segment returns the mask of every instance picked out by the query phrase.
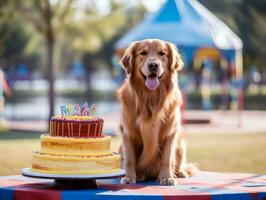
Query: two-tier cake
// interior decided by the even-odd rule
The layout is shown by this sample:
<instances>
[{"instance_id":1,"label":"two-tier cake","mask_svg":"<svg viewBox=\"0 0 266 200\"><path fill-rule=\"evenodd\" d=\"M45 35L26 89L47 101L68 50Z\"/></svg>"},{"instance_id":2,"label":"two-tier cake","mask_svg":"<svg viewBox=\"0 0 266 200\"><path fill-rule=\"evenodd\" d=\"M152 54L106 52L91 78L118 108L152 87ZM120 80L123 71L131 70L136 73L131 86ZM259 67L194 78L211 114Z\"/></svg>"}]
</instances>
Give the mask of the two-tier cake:
<instances>
[{"instance_id":1,"label":"two-tier cake","mask_svg":"<svg viewBox=\"0 0 266 200\"><path fill-rule=\"evenodd\" d=\"M35 172L63 174L104 174L118 172L120 169L120 155L111 152L110 149L111 136L105 136L102 132L104 122L103 118L84 115L79 115L83 112L79 113L74 113L62 114L62 116L55 116L50 121L50 129L49 134L45 134L41 135L41 147L40 152L33 152L32 159L32 166L31 170Z\"/></svg>"}]
</instances>

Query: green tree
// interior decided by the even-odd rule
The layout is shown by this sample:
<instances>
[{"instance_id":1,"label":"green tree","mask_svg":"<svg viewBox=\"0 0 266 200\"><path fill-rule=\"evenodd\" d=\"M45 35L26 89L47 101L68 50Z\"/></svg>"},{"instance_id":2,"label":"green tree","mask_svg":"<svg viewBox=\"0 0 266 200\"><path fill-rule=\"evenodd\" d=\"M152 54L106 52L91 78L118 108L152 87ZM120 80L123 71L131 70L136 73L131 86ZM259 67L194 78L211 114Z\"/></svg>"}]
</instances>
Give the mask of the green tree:
<instances>
[{"instance_id":1,"label":"green tree","mask_svg":"<svg viewBox=\"0 0 266 200\"><path fill-rule=\"evenodd\" d=\"M49 98L49 120L54 114L55 95L54 88L55 73L54 64L54 50L58 35L60 34L60 32L64 27L64 23L65 19L70 12L73 0L60 1L61 0L55 1L43 0L37 1L33 0L25 1L14 0L13 8L16 11L37 30L44 37L47 50L47 71L48 71L47 75L49 82L49 90L48 94Z\"/></svg>"},{"instance_id":2,"label":"green tree","mask_svg":"<svg viewBox=\"0 0 266 200\"><path fill-rule=\"evenodd\" d=\"M14 66L17 62L22 57L24 53L25 47L29 39L29 35L26 34L21 24L17 23L17 26L14 26L6 21L0 20L0 36L1 34L0 41L0 65L1 67ZM16 20L12 20L13 22Z\"/></svg>"}]
</instances>

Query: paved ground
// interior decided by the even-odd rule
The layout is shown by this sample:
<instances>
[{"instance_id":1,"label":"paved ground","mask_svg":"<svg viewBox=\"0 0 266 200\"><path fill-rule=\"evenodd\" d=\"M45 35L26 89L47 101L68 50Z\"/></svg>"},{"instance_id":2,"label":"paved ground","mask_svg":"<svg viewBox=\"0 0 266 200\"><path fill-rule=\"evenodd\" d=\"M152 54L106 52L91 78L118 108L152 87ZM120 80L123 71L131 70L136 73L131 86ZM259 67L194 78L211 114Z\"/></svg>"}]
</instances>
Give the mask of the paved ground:
<instances>
[{"instance_id":1,"label":"paved ground","mask_svg":"<svg viewBox=\"0 0 266 200\"><path fill-rule=\"evenodd\" d=\"M199 122L199 120L208 121L210 123L200 124L193 124L189 123L184 125L184 130L188 133L214 133L218 134L225 133L255 133L262 132L266 133L266 111L243 111L240 113L232 111L187 111L184 113L185 119L189 122ZM18 131L42 132L47 132L47 125L46 121L8 121L7 124L10 129ZM119 117L119 113L110 113L104 116L105 120L105 133L110 134L116 134L120 116Z\"/></svg>"},{"instance_id":2,"label":"paved ground","mask_svg":"<svg viewBox=\"0 0 266 200\"><path fill-rule=\"evenodd\" d=\"M199 119L201 118L210 119L210 124L189 124L184 126L184 130L188 133L230 133L257 133L262 132L266 133L266 111L244 111L240 112L228 111L227 112L221 111L213 111L209 112L199 111L186 111L185 115L187 119L194 118Z\"/></svg>"}]
</instances>

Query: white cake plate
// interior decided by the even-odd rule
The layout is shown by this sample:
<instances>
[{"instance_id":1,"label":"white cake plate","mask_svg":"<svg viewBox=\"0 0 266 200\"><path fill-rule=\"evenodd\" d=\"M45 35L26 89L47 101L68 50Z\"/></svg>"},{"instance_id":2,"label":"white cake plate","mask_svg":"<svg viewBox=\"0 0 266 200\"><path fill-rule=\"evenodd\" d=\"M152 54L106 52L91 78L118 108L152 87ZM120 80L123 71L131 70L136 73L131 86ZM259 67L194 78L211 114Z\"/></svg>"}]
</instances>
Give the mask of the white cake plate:
<instances>
[{"instance_id":1,"label":"white cake plate","mask_svg":"<svg viewBox=\"0 0 266 200\"><path fill-rule=\"evenodd\" d=\"M119 172L104 174L83 175L73 174L58 174L40 173L31 171L30 168L25 168L21 170L22 174L22 175L28 177L32 178L49 179L54 179L54 182L56 187L65 188L81 188L79 187L86 188L93 188L97 187L96 180L97 179L106 179L119 178L125 176L125 170L121 169L120 170Z\"/></svg>"}]
</instances>

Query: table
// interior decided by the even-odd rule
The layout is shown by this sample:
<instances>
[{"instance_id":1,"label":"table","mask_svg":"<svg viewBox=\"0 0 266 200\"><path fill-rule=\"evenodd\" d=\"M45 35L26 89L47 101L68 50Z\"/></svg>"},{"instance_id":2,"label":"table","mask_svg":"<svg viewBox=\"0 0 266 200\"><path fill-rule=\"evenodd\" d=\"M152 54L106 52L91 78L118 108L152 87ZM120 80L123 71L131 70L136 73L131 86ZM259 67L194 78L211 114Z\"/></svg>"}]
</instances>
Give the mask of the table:
<instances>
[{"instance_id":1,"label":"table","mask_svg":"<svg viewBox=\"0 0 266 200\"><path fill-rule=\"evenodd\" d=\"M132 185L124 185L119 183L119 179L103 180L97 181L98 188L90 189L64 189L56 188L52 180L26 178L20 175L14 176L8 176L0 177L0 200L69 200L73 199L84 200L98 200L102 199L115 200L130 199L147 200L151 199L160 200L170 200L179 199L183 200L187 199L192 200L201 200L239 199L243 200L260 199L258 200L266 199L266 175L252 174L231 173L201 172L195 176L187 179L178 179L178 186L161 186L154 182L143 182Z\"/></svg>"}]
</instances>

